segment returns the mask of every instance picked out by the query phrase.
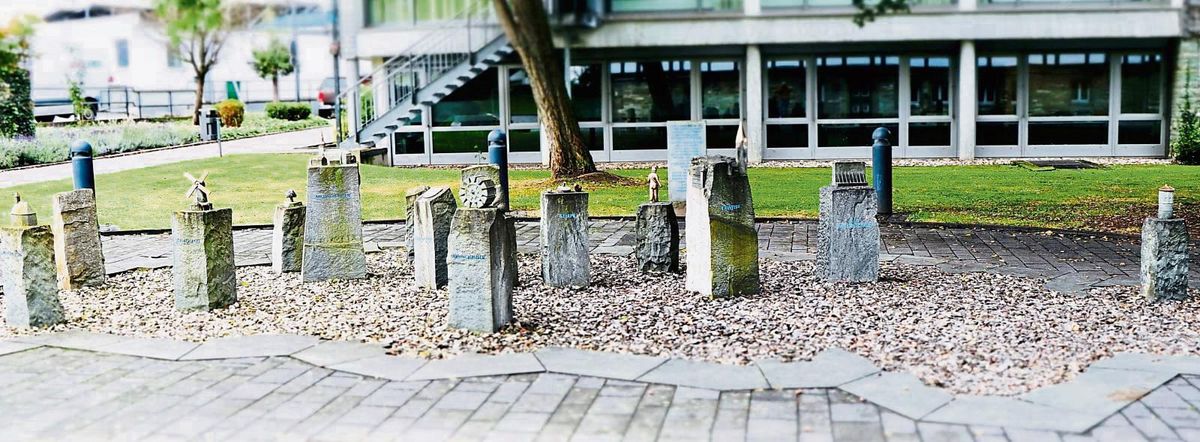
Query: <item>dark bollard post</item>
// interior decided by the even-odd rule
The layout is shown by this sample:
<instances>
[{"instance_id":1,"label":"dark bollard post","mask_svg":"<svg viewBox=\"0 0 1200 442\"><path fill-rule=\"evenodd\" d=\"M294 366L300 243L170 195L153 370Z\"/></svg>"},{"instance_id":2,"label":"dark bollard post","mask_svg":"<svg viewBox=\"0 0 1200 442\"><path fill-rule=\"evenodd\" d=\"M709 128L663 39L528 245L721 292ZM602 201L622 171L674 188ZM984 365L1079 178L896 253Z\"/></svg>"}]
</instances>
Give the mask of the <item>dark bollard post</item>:
<instances>
[{"instance_id":1,"label":"dark bollard post","mask_svg":"<svg viewBox=\"0 0 1200 442\"><path fill-rule=\"evenodd\" d=\"M74 186L75 190L84 189L90 189L95 190L93 160L93 150L91 144L83 140L79 140L72 143L70 150L72 164L73 168Z\"/></svg>"},{"instance_id":2,"label":"dark bollard post","mask_svg":"<svg viewBox=\"0 0 1200 442\"><path fill-rule=\"evenodd\" d=\"M488 134L488 151L489 163L497 166L499 170L499 191L497 205L499 209L507 211L509 207L508 163L508 158L506 134L502 129L495 129Z\"/></svg>"},{"instance_id":3,"label":"dark bollard post","mask_svg":"<svg viewBox=\"0 0 1200 442\"><path fill-rule=\"evenodd\" d=\"M890 131L884 127L880 127L874 130L872 137L874 141L873 148L873 161L872 165L873 183L877 198L878 207L877 215L888 216L892 214L892 152L889 139Z\"/></svg>"}]
</instances>

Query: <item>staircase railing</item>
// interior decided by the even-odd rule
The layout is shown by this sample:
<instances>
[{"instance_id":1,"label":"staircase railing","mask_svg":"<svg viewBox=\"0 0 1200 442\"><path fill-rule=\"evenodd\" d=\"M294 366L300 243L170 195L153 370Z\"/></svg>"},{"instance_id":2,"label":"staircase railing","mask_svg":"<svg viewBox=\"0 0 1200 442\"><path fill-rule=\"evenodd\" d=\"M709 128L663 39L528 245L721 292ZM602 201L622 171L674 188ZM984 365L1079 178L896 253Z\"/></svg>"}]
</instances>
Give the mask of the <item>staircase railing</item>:
<instances>
[{"instance_id":1,"label":"staircase railing","mask_svg":"<svg viewBox=\"0 0 1200 442\"><path fill-rule=\"evenodd\" d=\"M456 13L448 19L442 20L425 30L425 34L414 43L377 67L370 73L363 76L337 98L343 106L354 106L350 114L358 114L348 126L352 131L351 136L357 140L358 135L364 128L400 105L408 106L417 104L417 93L451 69L465 62L476 62L473 58L478 50L489 44L503 33L496 18L491 0L470 0Z\"/></svg>"}]
</instances>

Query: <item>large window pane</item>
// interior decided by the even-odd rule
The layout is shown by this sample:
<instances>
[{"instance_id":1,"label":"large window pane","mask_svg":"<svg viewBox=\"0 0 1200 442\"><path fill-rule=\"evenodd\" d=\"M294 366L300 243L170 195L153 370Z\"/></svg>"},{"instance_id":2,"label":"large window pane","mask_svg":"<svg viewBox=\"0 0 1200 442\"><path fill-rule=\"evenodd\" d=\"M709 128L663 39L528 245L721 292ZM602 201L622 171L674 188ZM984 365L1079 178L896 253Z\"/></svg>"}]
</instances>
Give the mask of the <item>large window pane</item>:
<instances>
[{"instance_id":1,"label":"large window pane","mask_svg":"<svg viewBox=\"0 0 1200 442\"><path fill-rule=\"evenodd\" d=\"M766 133L767 139L767 148L808 147L808 126L804 124L796 125L767 125Z\"/></svg>"},{"instance_id":2,"label":"large window pane","mask_svg":"<svg viewBox=\"0 0 1200 442\"><path fill-rule=\"evenodd\" d=\"M881 126L888 128L890 132L889 141L895 147L898 143L898 124L823 124L818 126L818 147L868 147L873 145L872 133L877 128Z\"/></svg>"},{"instance_id":3,"label":"large window pane","mask_svg":"<svg viewBox=\"0 0 1200 442\"><path fill-rule=\"evenodd\" d=\"M976 124L976 144L982 146L1014 146L1019 144L1019 122L981 122Z\"/></svg>"},{"instance_id":4,"label":"large window pane","mask_svg":"<svg viewBox=\"0 0 1200 442\"><path fill-rule=\"evenodd\" d=\"M1158 144L1162 143L1161 133L1162 121L1120 121L1118 128L1118 144Z\"/></svg>"},{"instance_id":5,"label":"large window pane","mask_svg":"<svg viewBox=\"0 0 1200 442\"><path fill-rule=\"evenodd\" d=\"M678 11L712 10L719 11L737 11L742 9L742 0L655 0L651 1L643 0L611 0L611 11L616 13L627 12L645 12Z\"/></svg>"},{"instance_id":6,"label":"large window pane","mask_svg":"<svg viewBox=\"0 0 1200 442\"><path fill-rule=\"evenodd\" d=\"M768 96L767 118L804 118L806 109L806 80L805 65L803 60L770 60L766 65Z\"/></svg>"},{"instance_id":7,"label":"large window pane","mask_svg":"<svg viewBox=\"0 0 1200 442\"><path fill-rule=\"evenodd\" d=\"M718 62L700 62L700 68L702 116L706 119L736 119L740 118L741 89L738 63L730 61L722 61Z\"/></svg>"},{"instance_id":8,"label":"large window pane","mask_svg":"<svg viewBox=\"0 0 1200 442\"><path fill-rule=\"evenodd\" d=\"M602 72L601 65L571 66L570 77L571 100L578 121L601 121L601 98L602 94L601 83ZM519 68L511 68L509 74L510 118L512 123L537 123L537 109L529 79L525 71Z\"/></svg>"},{"instance_id":9,"label":"large window pane","mask_svg":"<svg viewBox=\"0 0 1200 442\"><path fill-rule=\"evenodd\" d=\"M1017 91L1018 59L1014 56L990 56L977 58L977 72L978 82L977 91L978 111L979 115L1016 115Z\"/></svg>"},{"instance_id":10,"label":"large window pane","mask_svg":"<svg viewBox=\"0 0 1200 442\"><path fill-rule=\"evenodd\" d=\"M946 57L911 57L910 61L911 95L911 115L949 115L950 105L950 59Z\"/></svg>"},{"instance_id":11,"label":"large window pane","mask_svg":"<svg viewBox=\"0 0 1200 442\"><path fill-rule=\"evenodd\" d=\"M1108 143L1108 122L1030 122L1028 126L1028 144L1033 145L1096 145Z\"/></svg>"},{"instance_id":12,"label":"large window pane","mask_svg":"<svg viewBox=\"0 0 1200 442\"><path fill-rule=\"evenodd\" d=\"M616 127L612 129L613 137L613 150L636 150L665 149L667 146L667 129L664 127L628 127L622 128Z\"/></svg>"},{"instance_id":13,"label":"large window pane","mask_svg":"<svg viewBox=\"0 0 1200 442\"><path fill-rule=\"evenodd\" d=\"M1123 55L1121 62L1121 112L1129 114L1134 113L1152 113L1157 114L1161 112L1162 78L1162 56L1158 54Z\"/></svg>"},{"instance_id":14,"label":"large window pane","mask_svg":"<svg viewBox=\"0 0 1200 442\"><path fill-rule=\"evenodd\" d=\"M508 148L510 152L536 152L540 151L540 129L514 129L509 132L509 143Z\"/></svg>"},{"instance_id":15,"label":"large window pane","mask_svg":"<svg viewBox=\"0 0 1200 442\"><path fill-rule=\"evenodd\" d=\"M433 122L435 126L494 126L499 124L499 105L498 78L497 69L489 69L453 92L433 106Z\"/></svg>"},{"instance_id":16,"label":"large window pane","mask_svg":"<svg viewBox=\"0 0 1200 442\"><path fill-rule=\"evenodd\" d=\"M434 153L484 153L487 149L487 136L490 131L486 130L482 131L435 131L432 135Z\"/></svg>"},{"instance_id":17,"label":"large window pane","mask_svg":"<svg viewBox=\"0 0 1200 442\"><path fill-rule=\"evenodd\" d=\"M687 120L691 118L689 105L690 91L690 61L654 61L652 62L622 62L610 64L613 122L659 122L675 120Z\"/></svg>"},{"instance_id":18,"label":"large window pane","mask_svg":"<svg viewBox=\"0 0 1200 442\"><path fill-rule=\"evenodd\" d=\"M509 69L508 88L509 91L510 123L536 123L538 120L538 113L529 78L526 72L522 69Z\"/></svg>"},{"instance_id":19,"label":"large window pane","mask_svg":"<svg viewBox=\"0 0 1200 442\"><path fill-rule=\"evenodd\" d=\"M424 132L395 132L393 135L393 153L398 155L403 154L421 154L425 153L424 139Z\"/></svg>"},{"instance_id":20,"label":"large window pane","mask_svg":"<svg viewBox=\"0 0 1200 442\"><path fill-rule=\"evenodd\" d=\"M818 60L819 100L819 118L879 118L896 117L898 113L898 57L872 56L852 56L848 57L823 57Z\"/></svg>"},{"instance_id":21,"label":"large window pane","mask_svg":"<svg viewBox=\"0 0 1200 442\"><path fill-rule=\"evenodd\" d=\"M739 127L735 125L708 125L706 128L706 147L710 149L731 148L736 148L736 135Z\"/></svg>"},{"instance_id":22,"label":"large window pane","mask_svg":"<svg viewBox=\"0 0 1200 442\"><path fill-rule=\"evenodd\" d=\"M909 135L909 145L914 146L951 146L951 127L950 123L931 123L909 123L908 127Z\"/></svg>"},{"instance_id":23,"label":"large window pane","mask_svg":"<svg viewBox=\"0 0 1200 442\"><path fill-rule=\"evenodd\" d=\"M1062 54L1029 54L1029 86L1030 116L1066 116L1085 115L1094 116L1107 115L1109 111L1109 67L1105 53L1066 53Z\"/></svg>"}]
</instances>

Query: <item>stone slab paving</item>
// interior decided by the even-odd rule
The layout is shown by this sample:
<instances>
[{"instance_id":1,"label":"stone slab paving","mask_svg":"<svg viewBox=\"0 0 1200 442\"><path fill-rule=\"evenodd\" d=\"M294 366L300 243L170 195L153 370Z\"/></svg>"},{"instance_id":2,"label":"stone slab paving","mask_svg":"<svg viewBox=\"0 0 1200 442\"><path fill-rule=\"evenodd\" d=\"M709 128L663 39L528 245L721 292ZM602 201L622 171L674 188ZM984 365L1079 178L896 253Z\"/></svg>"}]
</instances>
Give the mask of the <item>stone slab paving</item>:
<instances>
[{"instance_id":1,"label":"stone slab paving","mask_svg":"<svg viewBox=\"0 0 1200 442\"><path fill-rule=\"evenodd\" d=\"M824 388L769 388L765 382L785 371L820 372L781 379L833 383L832 377L867 371L861 359L833 348L809 363L765 363L742 367L564 349L546 349L533 354L470 356L434 361L379 355L380 348L360 343L314 342L297 336L258 336L212 341L198 346L219 349L198 360L180 349L199 345L162 339L129 338L88 333L54 333L20 341L0 341L0 423L5 440L687 440L974 441L1086 441L1198 440L1200 427L1200 377L1189 373L1200 366L1200 357L1122 355L1099 362L1078 380L1057 387L1057 404L1023 397L951 396L896 373L876 373ZM137 347L144 357L93 348ZM209 358L234 346L253 350ZM1152 389L1134 393L1133 388L1152 385ZM1121 407L1111 408L1113 398L1120 398Z\"/></svg>"}]
</instances>

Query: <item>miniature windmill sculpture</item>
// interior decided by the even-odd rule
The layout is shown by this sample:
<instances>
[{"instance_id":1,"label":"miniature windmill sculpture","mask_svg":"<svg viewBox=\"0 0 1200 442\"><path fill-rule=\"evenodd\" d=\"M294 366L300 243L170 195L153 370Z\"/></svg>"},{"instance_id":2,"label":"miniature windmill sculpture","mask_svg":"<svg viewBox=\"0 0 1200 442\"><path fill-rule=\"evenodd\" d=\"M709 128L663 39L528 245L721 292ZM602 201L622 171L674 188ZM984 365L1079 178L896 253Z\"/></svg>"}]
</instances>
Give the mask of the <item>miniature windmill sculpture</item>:
<instances>
[{"instance_id":1,"label":"miniature windmill sculpture","mask_svg":"<svg viewBox=\"0 0 1200 442\"><path fill-rule=\"evenodd\" d=\"M183 173L184 177L192 182L192 186L185 195L185 197L194 198L192 209L204 211L212 209L212 205L209 201L208 196L209 192L205 186L208 172L204 172L198 180L189 173Z\"/></svg>"}]
</instances>

